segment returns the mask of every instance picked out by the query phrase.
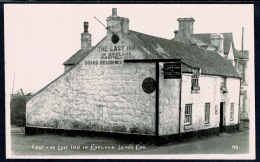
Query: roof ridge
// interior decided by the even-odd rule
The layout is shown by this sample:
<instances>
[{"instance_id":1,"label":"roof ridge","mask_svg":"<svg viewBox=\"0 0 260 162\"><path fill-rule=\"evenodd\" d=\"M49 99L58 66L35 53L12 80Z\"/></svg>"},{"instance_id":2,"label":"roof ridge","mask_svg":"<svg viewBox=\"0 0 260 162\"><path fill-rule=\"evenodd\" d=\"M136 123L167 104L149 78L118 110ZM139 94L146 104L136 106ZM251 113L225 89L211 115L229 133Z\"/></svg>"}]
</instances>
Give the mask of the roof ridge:
<instances>
[{"instance_id":1,"label":"roof ridge","mask_svg":"<svg viewBox=\"0 0 260 162\"><path fill-rule=\"evenodd\" d=\"M201 38L200 38L194 34L190 34L193 36L203 42L207 44L209 43L207 42Z\"/></svg>"},{"instance_id":2,"label":"roof ridge","mask_svg":"<svg viewBox=\"0 0 260 162\"><path fill-rule=\"evenodd\" d=\"M206 34L212 34L216 33L225 34L232 34L233 36L233 32L214 32L210 33L197 33L193 35Z\"/></svg>"},{"instance_id":3,"label":"roof ridge","mask_svg":"<svg viewBox=\"0 0 260 162\"><path fill-rule=\"evenodd\" d=\"M163 39L167 41L171 41L173 40L161 37L151 35L144 33L132 30L129 30L130 32L134 32L140 34L152 37L159 39Z\"/></svg>"}]
</instances>

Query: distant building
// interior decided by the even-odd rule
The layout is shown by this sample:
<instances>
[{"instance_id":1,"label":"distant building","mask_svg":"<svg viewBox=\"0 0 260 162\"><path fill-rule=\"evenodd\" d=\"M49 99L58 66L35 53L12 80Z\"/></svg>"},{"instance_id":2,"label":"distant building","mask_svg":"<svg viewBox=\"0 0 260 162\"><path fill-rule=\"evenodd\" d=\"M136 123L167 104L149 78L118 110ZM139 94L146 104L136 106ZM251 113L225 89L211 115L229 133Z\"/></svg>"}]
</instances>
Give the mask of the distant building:
<instances>
[{"instance_id":1,"label":"distant building","mask_svg":"<svg viewBox=\"0 0 260 162\"><path fill-rule=\"evenodd\" d=\"M10 110L11 116L11 125L16 125L17 117L22 116L24 116L25 119L26 109L26 101L33 96L29 95L23 95L17 94L13 94L11 95L10 96L11 99L10 104L10 108L11 112Z\"/></svg>"},{"instance_id":2,"label":"distant building","mask_svg":"<svg viewBox=\"0 0 260 162\"><path fill-rule=\"evenodd\" d=\"M248 65L249 57L249 51L247 50L243 50L245 51L236 51L235 54L235 66L241 77L241 84L240 101L240 118L241 120L246 119L250 119L249 117L250 107L249 102L250 104L250 98L248 94L249 73Z\"/></svg>"},{"instance_id":3,"label":"distant building","mask_svg":"<svg viewBox=\"0 0 260 162\"><path fill-rule=\"evenodd\" d=\"M129 30L129 19L117 15L117 10L113 9L112 15L107 18L107 35L95 46L91 47L91 35L88 31L88 23L84 23L84 32L81 40L82 48L64 63L65 72L60 76L38 92L26 104L26 134L34 134L45 131L63 132L74 131L81 132L111 133L125 135L139 135L139 137L152 137L170 140L212 134L217 134L221 132L230 132L239 129L239 109L240 77L236 70L228 59L220 54L221 50L217 52L209 48L205 48L189 43L192 38L187 32L193 33L193 19L178 19L181 29L176 40L169 40ZM220 35L214 35L216 46Z\"/></svg>"}]
</instances>

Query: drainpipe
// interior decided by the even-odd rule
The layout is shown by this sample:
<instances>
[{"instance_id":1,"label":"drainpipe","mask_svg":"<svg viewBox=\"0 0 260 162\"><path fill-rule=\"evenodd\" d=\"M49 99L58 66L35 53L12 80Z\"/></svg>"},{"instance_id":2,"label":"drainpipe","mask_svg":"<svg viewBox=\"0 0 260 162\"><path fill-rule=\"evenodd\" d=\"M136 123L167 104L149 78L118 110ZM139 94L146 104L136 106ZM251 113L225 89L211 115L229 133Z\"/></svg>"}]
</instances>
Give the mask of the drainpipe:
<instances>
[{"instance_id":1,"label":"drainpipe","mask_svg":"<svg viewBox=\"0 0 260 162\"><path fill-rule=\"evenodd\" d=\"M155 114L156 114L155 121L155 129L156 137L160 136L159 135L159 62L156 62L156 102L155 109L156 107Z\"/></svg>"},{"instance_id":2,"label":"drainpipe","mask_svg":"<svg viewBox=\"0 0 260 162\"><path fill-rule=\"evenodd\" d=\"M181 64L181 72L180 85L180 89L179 104L179 140L181 143L181 101L182 87L182 62Z\"/></svg>"}]
</instances>

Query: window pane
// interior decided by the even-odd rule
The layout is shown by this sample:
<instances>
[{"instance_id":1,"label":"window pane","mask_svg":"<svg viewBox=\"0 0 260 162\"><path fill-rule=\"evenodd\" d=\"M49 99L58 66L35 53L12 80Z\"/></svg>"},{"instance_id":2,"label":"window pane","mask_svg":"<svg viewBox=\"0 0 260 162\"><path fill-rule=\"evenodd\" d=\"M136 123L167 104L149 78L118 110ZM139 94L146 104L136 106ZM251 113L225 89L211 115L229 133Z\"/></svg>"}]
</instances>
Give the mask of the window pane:
<instances>
[{"instance_id":1,"label":"window pane","mask_svg":"<svg viewBox=\"0 0 260 162\"><path fill-rule=\"evenodd\" d=\"M191 122L191 116L192 108L191 110L192 106L193 105L188 104L186 105L185 106L185 121L184 122L188 124L192 123Z\"/></svg>"},{"instance_id":2,"label":"window pane","mask_svg":"<svg viewBox=\"0 0 260 162\"><path fill-rule=\"evenodd\" d=\"M205 107L204 111L205 115L205 123L209 123L210 115L210 104L209 103L205 103Z\"/></svg>"}]
</instances>

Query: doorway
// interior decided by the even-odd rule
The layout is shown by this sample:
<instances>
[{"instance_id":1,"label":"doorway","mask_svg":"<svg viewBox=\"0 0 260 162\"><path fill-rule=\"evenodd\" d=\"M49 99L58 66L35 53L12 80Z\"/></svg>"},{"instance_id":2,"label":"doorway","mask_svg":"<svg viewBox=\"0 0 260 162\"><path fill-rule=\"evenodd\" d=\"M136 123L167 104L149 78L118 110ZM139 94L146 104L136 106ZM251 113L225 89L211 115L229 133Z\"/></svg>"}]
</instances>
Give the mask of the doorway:
<instances>
[{"instance_id":1,"label":"doorway","mask_svg":"<svg viewBox=\"0 0 260 162\"><path fill-rule=\"evenodd\" d=\"M224 131L224 114L225 106L225 102L220 102L220 122L219 123L220 133L223 133Z\"/></svg>"}]
</instances>

